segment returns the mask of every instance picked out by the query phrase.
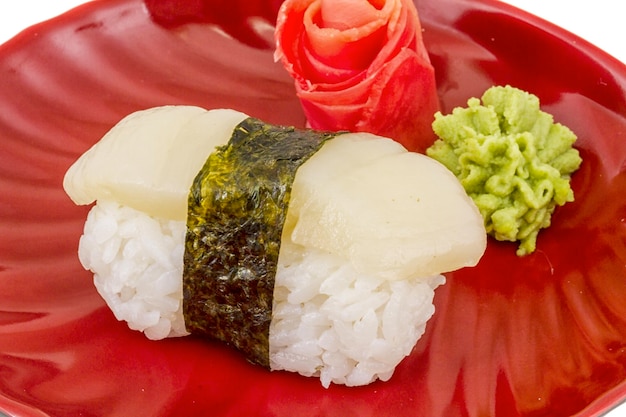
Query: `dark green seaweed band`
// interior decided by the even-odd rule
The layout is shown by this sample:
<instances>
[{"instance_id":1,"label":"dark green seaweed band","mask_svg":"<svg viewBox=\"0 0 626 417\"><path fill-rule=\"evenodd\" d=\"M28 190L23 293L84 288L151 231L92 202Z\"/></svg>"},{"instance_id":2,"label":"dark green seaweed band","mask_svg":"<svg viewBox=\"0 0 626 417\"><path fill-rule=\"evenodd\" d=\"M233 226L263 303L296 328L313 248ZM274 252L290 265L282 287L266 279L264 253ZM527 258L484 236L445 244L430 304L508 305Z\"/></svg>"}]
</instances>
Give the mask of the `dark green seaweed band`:
<instances>
[{"instance_id":1,"label":"dark green seaweed band","mask_svg":"<svg viewBox=\"0 0 626 417\"><path fill-rule=\"evenodd\" d=\"M249 361L269 368L269 329L272 313L273 292L282 232L289 201L291 188L297 169L327 141L337 134L269 125L249 117L236 127L228 144L218 148L210 156L194 180L189 196L183 275L183 307L186 329L192 334L208 336L230 344L243 352Z\"/></svg>"}]
</instances>

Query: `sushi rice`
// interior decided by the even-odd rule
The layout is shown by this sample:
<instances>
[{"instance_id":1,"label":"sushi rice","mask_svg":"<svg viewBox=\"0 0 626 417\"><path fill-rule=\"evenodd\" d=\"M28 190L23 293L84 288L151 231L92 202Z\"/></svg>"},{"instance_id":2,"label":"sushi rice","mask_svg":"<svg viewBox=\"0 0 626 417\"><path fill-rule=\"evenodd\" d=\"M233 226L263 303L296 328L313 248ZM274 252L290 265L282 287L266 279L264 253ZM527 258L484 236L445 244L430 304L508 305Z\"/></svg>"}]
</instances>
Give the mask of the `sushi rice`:
<instances>
[{"instance_id":1,"label":"sushi rice","mask_svg":"<svg viewBox=\"0 0 626 417\"><path fill-rule=\"evenodd\" d=\"M390 280L357 272L354 267L339 256L293 243L287 236L283 236L275 284L272 320L270 327L270 362L272 370L285 370L319 378L325 388L332 383L355 386L368 384L377 379L388 380L401 360L410 353L425 329L426 323L434 313L433 299L435 288L446 281L442 275L396 280ZM95 286L117 319L126 321L131 329L141 331L149 338L155 340L186 335L182 305L182 269L186 226L184 221L157 219L141 211L106 200L99 200L89 213L79 245L79 258L84 267L94 272Z\"/></svg>"}]
</instances>

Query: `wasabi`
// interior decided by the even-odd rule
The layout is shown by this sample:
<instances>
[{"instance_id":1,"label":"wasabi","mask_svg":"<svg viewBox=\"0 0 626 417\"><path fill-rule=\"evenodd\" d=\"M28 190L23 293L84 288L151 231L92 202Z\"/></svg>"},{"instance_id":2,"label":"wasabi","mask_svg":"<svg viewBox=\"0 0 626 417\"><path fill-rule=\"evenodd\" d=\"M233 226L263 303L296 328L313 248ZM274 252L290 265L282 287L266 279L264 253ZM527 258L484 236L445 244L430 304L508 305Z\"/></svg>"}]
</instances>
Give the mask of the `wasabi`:
<instances>
[{"instance_id":1,"label":"wasabi","mask_svg":"<svg viewBox=\"0 0 626 417\"><path fill-rule=\"evenodd\" d=\"M578 151L572 147L577 137L570 129L554 121L552 115L540 110L539 98L534 95L510 86L496 86L486 90L481 99L469 98L467 108L456 107L449 115L436 114L433 129L439 139L427 150L426 154L442 163L455 174L482 214L487 232L497 240L519 242L517 256L523 256L536 250L536 240L540 230L549 226L554 208L574 200L574 193L570 186L570 175L579 168L582 161Z\"/></svg>"}]
</instances>

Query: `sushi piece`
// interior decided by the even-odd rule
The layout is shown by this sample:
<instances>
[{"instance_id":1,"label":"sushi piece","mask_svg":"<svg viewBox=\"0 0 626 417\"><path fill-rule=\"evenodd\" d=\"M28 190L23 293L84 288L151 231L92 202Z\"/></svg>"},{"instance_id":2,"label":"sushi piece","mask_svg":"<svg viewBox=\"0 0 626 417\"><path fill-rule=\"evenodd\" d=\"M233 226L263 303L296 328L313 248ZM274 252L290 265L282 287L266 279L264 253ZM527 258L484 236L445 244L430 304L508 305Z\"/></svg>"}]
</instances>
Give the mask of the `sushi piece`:
<instances>
[{"instance_id":1,"label":"sushi piece","mask_svg":"<svg viewBox=\"0 0 626 417\"><path fill-rule=\"evenodd\" d=\"M433 313L434 289L446 281L442 273L477 264L486 247L486 234L479 211L452 173L441 164L421 154L409 152L393 140L366 133L328 133L269 125L230 109L207 110L190 106L164 106L133 113L122 120L68 169L63 188L76 204L92 204L79 245L79 261L93 273L96 288L118 319L153 340L195 334L221 340L241 350L250 361L274 370L285 370L319 378L326 388L332 383L356 386L390 378L398 364L411 352Z\"/></svg>"}]
</instances>

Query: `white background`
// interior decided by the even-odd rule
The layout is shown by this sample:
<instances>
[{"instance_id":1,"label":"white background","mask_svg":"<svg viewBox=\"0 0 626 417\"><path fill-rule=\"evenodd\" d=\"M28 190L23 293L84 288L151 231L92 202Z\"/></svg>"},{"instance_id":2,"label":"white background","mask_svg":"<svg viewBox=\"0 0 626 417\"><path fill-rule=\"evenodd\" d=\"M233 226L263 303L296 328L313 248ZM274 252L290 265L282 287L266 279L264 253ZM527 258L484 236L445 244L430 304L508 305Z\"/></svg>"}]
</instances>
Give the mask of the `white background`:
<instances>
[{"instance_id":1,"label":"white background","mask_svg":"<svg viewBox=\"0 0 626 417\"><path fill-rule=\"evenodd\" d=\"M624 19L625 15L622 0L602 0L584 1L562 0L503 0L503 1L541 17L569 31L578 35L622 61L626 64L626 29ZM0 4L0 43L4 42L22 30L33 24L53 17L66 11L85 1L83 0L16 0L12 1L2 0ZM606 415L612 417L626 417L626 404Z\"/></svg>"}]
</instances>

